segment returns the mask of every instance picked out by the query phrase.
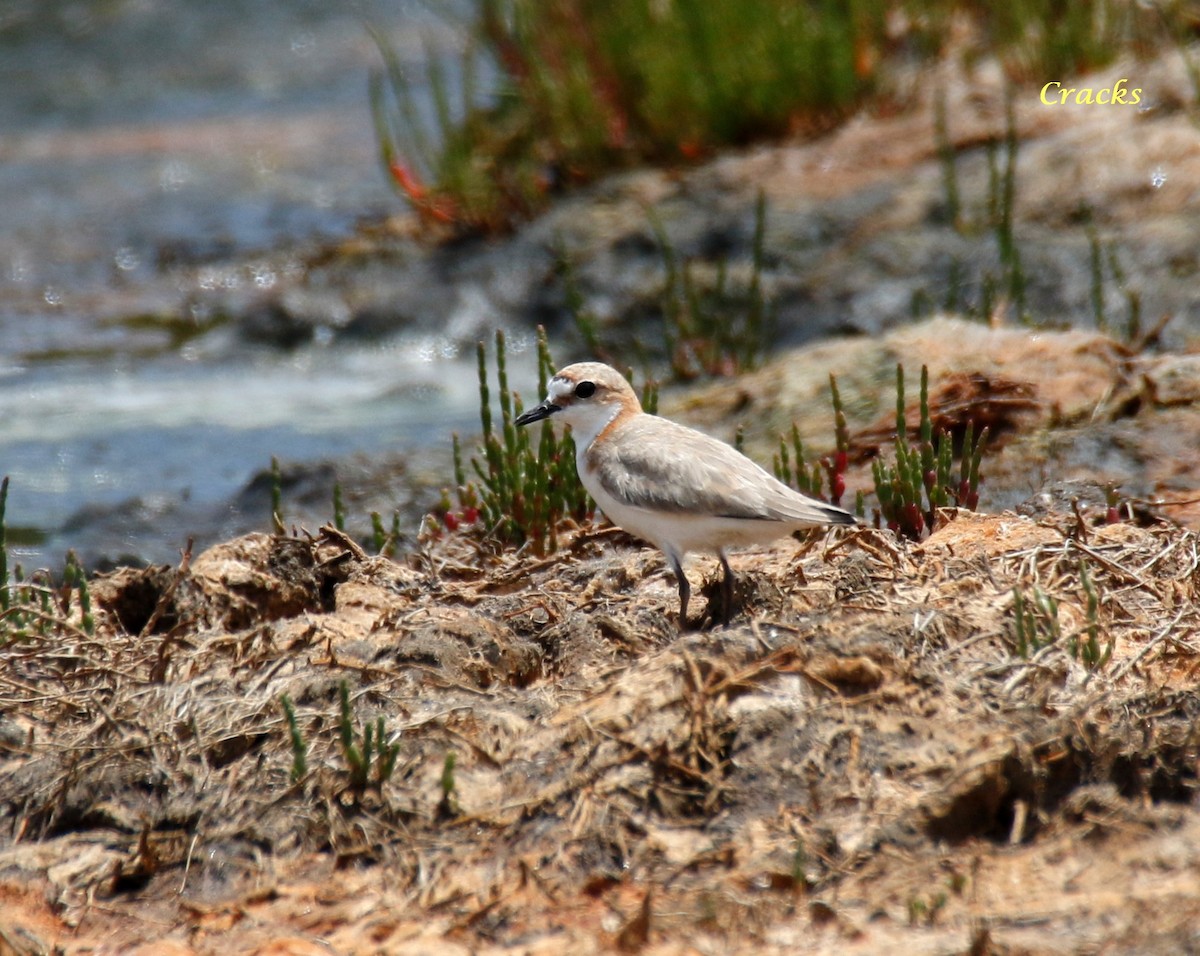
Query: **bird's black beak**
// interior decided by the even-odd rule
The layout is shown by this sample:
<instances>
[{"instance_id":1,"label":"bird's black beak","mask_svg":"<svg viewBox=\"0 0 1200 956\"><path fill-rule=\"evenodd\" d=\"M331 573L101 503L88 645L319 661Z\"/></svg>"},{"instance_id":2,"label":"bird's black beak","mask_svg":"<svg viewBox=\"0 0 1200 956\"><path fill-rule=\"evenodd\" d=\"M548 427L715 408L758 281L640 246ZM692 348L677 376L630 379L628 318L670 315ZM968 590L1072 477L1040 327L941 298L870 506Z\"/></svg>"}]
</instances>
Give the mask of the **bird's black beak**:
<instances>
[{"instance_id":1,"label":"bird's black beak","mask_svg":"<svg viewBox=\"0 0 1200 956\"><path fill-rule=\"evenodd\" d=\"M525 412L515 419L516 426L522 426L546 419L553 414L562 410L561 406L555 404L548 399L531 409Z\"/></svg>"}]
</instances>

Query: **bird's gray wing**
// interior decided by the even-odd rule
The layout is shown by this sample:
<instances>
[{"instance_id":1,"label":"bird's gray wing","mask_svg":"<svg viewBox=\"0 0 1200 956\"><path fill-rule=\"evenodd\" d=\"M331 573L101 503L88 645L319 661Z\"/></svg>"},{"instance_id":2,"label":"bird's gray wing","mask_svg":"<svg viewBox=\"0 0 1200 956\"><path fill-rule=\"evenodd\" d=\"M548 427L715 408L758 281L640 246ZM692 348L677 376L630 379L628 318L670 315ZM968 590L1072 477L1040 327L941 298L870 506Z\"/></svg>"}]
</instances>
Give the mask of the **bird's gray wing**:
<instances>
[{"instance_id":1,"label":"bird's gray wing","mask_svg":"<svg viewBox=\"0 0 1200 956\"><path fill-rule=\"evenodd\" d=\"M685 512L739 519L793 522L838 523L845 512L788 489L731 446L704 434L655 416L643 415L623 426L617 441L596 442L589 451L589 462L606 492L625 504L654 511Z\"/></svg>"}]
</instances>

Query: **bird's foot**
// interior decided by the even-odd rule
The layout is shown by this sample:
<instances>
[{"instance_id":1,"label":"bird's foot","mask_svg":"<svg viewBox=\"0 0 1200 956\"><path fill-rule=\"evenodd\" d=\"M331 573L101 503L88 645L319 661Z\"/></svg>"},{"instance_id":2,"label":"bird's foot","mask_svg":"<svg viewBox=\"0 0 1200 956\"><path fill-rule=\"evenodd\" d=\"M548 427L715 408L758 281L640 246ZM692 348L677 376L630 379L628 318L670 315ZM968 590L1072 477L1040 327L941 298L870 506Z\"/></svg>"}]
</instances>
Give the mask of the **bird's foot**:
<instances>
[{"instance_id":1,"label":"bird's foot","mask_svg":"<svg viewBox=\"0 0 1200 956\"><path fill-rule=\"evenodd\" d=\"M734 579L728 575L723 577L706 582L702 588L702 594L707 598L708 604L701 623L711 627L721 624L728 626L733 616L741 610L741 605L735 593Z\"/></svg>"}]
</instances>

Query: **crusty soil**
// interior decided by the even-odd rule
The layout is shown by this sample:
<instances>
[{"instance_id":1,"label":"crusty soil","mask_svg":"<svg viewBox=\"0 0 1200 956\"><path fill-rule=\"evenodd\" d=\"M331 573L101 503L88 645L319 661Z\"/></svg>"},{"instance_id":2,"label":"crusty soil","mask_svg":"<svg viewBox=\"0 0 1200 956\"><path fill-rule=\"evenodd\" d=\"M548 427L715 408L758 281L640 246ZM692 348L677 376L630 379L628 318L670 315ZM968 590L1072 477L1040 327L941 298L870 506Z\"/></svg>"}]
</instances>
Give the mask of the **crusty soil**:
<instances>
[{"instance_id":1,"label":"crusty soil","mask_svg":"<svg viewBox=\"0 0 1200 956\"><path fill-rule=\"evenodd\" d=\"M731 626L679 633L674 585L658 554L609 529L582 528L549 560L485 548L464 535L447 536L398 562L370 556L331 528L314 538L253 535L211 549L180 569L122 570L93 582L98 631L13 643L0 650L8 701L0 794L5 953L113 951L155 941L158 952L364 953L805 952L1184 952L1200 943L1200 813L1196 534L1165 523L1147 527L958 513L920 545L868 528L736 556L740 611ZM400 751L392 778L355 792L338 735L338 684L348 682L356 735L378 716ZM1037 585L1058 599L1062 639L1025 658L1014 652L1011 588ZM1102 643L1116 641L1111 662L1090 671L1068 649L1087 625L1080 560L1097 583ZM295 783L282 696L294 702L309 769ZM692 581L716 584L716 561L695 559ZM441 785L447 753L456 755L451 793Z\"/></svg>"}]
</instances>

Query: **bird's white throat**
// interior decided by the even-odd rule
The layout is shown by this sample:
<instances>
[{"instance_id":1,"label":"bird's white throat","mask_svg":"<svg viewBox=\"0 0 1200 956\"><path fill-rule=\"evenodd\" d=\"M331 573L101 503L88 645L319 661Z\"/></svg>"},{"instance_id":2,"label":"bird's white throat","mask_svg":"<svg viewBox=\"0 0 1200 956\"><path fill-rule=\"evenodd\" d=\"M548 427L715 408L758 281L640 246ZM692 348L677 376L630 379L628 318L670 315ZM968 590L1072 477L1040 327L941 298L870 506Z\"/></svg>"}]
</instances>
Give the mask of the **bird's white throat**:
<instances>
[{"instance_id":1,"label":"bird's white throat","mask_svg":"<svg viewBox=\"0 0 1200 956\"><path fill-rule=\"evenodd\" d=\"M621 410L621 406L615 403L592 405L575 402L565 408L561 416L565 422L571 425L573 438L576 446L577 456L581 458L588 450L599 435L617 416Z\"/></svg>"}]
</instances>

